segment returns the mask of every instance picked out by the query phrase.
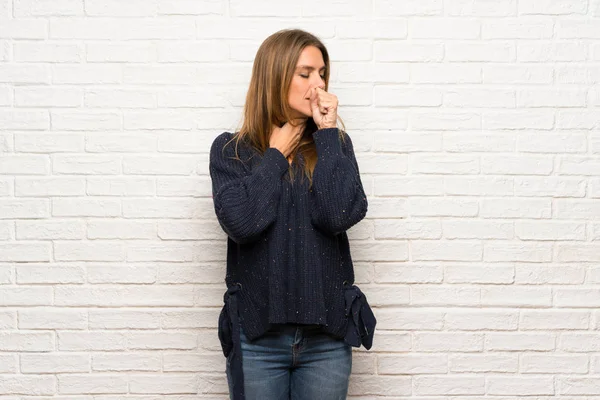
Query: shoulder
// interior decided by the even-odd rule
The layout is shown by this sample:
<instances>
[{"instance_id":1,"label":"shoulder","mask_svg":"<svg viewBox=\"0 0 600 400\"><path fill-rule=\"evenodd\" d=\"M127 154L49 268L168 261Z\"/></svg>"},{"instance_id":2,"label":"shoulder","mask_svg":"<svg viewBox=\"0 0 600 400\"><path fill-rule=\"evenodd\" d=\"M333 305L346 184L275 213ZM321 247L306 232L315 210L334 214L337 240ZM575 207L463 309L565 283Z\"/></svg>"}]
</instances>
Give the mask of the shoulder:
<instances>
[{"instance_id":1,"label":"shoulder","mask_svg":"<svg viewBox=\"0 0 600 400\"><path fill-rule=\"evenodd\" d=\"M246 147L241 139L238 143L236 134L228 131L225 131L215 137L212 143L210 151L210 158L213 159L236 158L243 157L246 152Z\"/></svg>"},{"instance_id":2,"label":"shoulder","mask_svg":"<svg viewBox=\"0 0 600 400\"><path fill-rule=\"evenodd\" d=\"M249 161L252 159L254 154L244 140L238 140L236 133L225 131L214 138L211 146L209 158L209 164L212 166L217 166L223 168L232 168L239 169L240 172L247 172L251 169Z\"/></svg>"},{"instance_id":3,"label":"shoulder","mask_svg":"<svg viewBox=\"0 0 600 400\"><path fill-rule=\"evenodd\" d=\"M226 144L231 141L232 137L233 137L233 133L226 131L225 131L215 137L211 145L211 151L210 149L211 154L213 154L217 151L222 151Z\"/></svg>"}]
</instances>

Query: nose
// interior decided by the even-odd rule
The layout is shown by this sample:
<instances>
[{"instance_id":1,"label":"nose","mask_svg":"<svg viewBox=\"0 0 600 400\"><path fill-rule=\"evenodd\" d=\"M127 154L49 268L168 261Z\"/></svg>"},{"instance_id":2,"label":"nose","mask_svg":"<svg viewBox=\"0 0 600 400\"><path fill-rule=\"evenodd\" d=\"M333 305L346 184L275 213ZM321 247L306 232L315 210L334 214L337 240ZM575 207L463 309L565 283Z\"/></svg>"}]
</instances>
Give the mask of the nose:
<instances>
[{"instance_id":1,"label":"nose","mask_svg":"<svg viewBox=\"0 0 600 400\"><path fill-rule=\"evenodd\" d=\"M317 78L319 79L317 86L318 87L322 89L326 88L325 87L325 82L321 77Z\"/></svg>"},{"instance_id":2,"label":"nose","mask_svg":"<svg viewBox=\"0 0 600 400\"><path fill-rule=\"evenodd\" d=\"M316 80L316 84L315 87L320 87L318 88L324 89L325 87L325 80L319 75L321 74L316 73L315 75L317 76Z\"/></svg>"},{"instance_id":3,"label":"nose","mask_svg":"<svg viewBox=\"0 0 600 400\"><path fill-rule=\"evenodd\" d=\"M310 82L312 83L308 92L306 93L308 94L312 92L313 90L313 88L320 88L324 90L325 90L325 81L319 76L316 84L313 83L315 82ZM306 99L309 99L311 97L306 97Z\"/></svg>"}]
</instances>

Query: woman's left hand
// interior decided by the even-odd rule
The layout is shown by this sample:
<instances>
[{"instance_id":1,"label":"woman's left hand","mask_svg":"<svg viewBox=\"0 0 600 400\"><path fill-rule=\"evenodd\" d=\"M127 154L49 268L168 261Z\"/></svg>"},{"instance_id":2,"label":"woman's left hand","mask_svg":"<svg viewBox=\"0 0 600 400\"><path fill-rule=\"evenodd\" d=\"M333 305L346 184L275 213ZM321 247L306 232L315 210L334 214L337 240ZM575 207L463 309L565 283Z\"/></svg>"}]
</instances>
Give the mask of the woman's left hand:
<instances>
[{"instance_id":1,"label":"woman's left hand","mask_svg":"<svg viewBox=\"0 0 600 400\"><path fill-rule=\"evenodd\" d=\"M312 117L319 129L332 128L337 127L337 113L338 101L337 96L322 89L317 87L314 87L311 92L310 100L312 112Z\"/></svg>"}]
</instances>

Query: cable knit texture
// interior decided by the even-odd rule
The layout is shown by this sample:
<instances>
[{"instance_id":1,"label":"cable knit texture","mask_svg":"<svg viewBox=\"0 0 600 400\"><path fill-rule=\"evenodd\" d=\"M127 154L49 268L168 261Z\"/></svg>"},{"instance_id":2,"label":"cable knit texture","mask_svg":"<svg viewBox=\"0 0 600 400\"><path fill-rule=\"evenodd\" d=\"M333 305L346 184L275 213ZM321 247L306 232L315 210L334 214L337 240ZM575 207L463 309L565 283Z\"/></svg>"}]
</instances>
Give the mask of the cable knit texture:
<instances>
[{"instance_id":1,"label":"cable knit texture","mask_svg":"<svg viewBox=\"0 0 600 400\"><path fill-rule=\"evenodd\" d=\"M346 325L343 282L354 283L354 274L348 239L346 231L365 217L368 204L361 180L350 137L345 133L345 140L341 141L338 128L326 128L312 133L318 154L311 189L307 178L301 179L303 163L302 156L291 166L279 149L269 148L263 155L240 142L238 153L243 162L235 159L235 140L223 147L234 135L226 131L214 139L210 152L210 165L215 213L221 226L228 236L226 286L241 284L239 311L242 325L247 336L251 340L264 334L273 323L322 324L322 330L340 338L344 337ZM292 183L289 172L290 168L296 168Z\"/></svg>"}]
</instances>

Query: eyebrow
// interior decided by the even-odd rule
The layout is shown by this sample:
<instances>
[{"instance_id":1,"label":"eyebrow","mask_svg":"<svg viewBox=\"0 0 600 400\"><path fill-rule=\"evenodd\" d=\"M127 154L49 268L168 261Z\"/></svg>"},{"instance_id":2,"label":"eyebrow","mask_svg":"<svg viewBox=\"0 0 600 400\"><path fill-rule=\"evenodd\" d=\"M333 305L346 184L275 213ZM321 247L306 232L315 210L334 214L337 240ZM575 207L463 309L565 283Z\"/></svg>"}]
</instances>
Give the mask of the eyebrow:
<instances>
[{"instance_id":1,"label":"eyebrow","mask_svg":"<svg viewBox=\"0 0 600 400\"><path fill-rule=\"evenodd\" d=\"M315 68L311 66L307 65L301 65L296 68L298 69L302 69L302 68L310 70L314 70ZM320 68L319 71L324 70L327 68L324 66Z\"/></svg>"}]
</instances>

